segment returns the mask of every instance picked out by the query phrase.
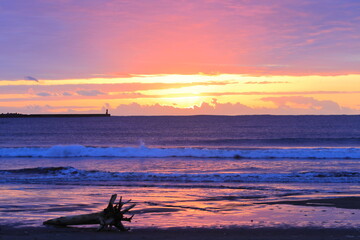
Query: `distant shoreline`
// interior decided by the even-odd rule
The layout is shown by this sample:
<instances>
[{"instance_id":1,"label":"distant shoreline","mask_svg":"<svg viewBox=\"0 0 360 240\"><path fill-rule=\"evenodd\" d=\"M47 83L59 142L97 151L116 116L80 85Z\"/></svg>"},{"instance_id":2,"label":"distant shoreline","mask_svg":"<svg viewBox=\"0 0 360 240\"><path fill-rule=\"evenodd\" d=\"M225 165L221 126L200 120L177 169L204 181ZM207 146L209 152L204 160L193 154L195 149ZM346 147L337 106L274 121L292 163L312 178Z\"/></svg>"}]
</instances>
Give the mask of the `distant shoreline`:
<instances>
[{"instance_id":1,"label":"distant shoreline","mask_svg":"<svg viewBox=\"0 0 360 240\"><path fill-rule=\"evenodd\" d=\"M1 115L0 113L0 118L40 118L59 117L108 117L112 116L108 113L102 114L29 114L11 113L2 113Z\"/></svg>"},{"instance_id":2,"label":"distant shoreline","mask_svg":"<svg viewBox=\"0 0 360 240\"><path fill-rule=\"evenodd\" d=\"M255 117L253 116L260 117L359 117L359 114L347 114L321 115L323 114L315 115L305 115L307 114L301 115L281 115L265 114L243 115L208 115L204 114L196 115L122 115L100 114L86 114L88 113L80 114L31 114L11 113L0 113L0 118L13 118L36 117L111 117L109 116L116 117L175 117L173 118L180 117Z\"/></svg>"}]
</instances>

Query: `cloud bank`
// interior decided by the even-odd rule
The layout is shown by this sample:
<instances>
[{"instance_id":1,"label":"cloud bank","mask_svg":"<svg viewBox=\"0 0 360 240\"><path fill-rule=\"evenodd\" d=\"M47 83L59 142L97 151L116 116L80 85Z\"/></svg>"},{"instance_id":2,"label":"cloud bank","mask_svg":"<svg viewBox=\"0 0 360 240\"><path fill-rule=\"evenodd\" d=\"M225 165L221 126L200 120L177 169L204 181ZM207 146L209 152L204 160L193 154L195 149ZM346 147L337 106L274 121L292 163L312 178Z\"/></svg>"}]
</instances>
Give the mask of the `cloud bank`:
<instances>
[{"instance_id":1,"label":"cloud bank","mask_svg":"<svg viewBox=\"0 0 360 240\"><path fill-rule=\"evenodd\" d=\"M240 103L218 103L217 99L213 99L210 103L204 102L199 106L194 106L190 108L181 108L174 106L164 106L159 104L147 105L141 105L137 103L126 104L122 104L112 109L108 104L107 107L113 115L191 115L244 115L263 114L286 115L297 115L301 114L318 115L347 114L360 114L360 109L353 109L339 106L338 104L332 101L323 101L317 100L311 97L293 96L295 97L274 97L264 98L261 100L271 102L277 105L273 108L264 108L266 107L258 108L250 107Z\"/></svg>"}]
</instances>

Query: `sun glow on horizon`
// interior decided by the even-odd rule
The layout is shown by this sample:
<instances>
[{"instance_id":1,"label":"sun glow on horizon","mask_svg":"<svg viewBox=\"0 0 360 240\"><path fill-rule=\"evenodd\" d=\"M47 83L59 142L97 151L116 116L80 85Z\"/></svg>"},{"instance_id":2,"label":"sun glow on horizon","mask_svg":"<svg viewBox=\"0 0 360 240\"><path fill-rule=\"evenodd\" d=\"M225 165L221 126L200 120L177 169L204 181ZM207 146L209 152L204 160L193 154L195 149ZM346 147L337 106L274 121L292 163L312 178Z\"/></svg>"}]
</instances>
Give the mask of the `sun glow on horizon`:
<instances>
[{"instance_id":1,"label":"sun glow on horizon","mask_svg":"<svg viewBox=\"0 0 360 240\"><path fill-rule=\"evenodd\" d=\"M11 91L0 95L0 107L11 107L42 106L43 111L59 112L64 111L94 111L102 108L107 104L114 107L128 105L136 103L142 106L149 106L158 104L164 107L168 106L178 110L199 107L206 103L214 107L218 107L242 106L246 110L245 106L252 112L263 111L267 113L275 109L281 110L292 109L304 110L309 109L320 109L324 106L338 108L335 104L347 108L356 110L360 108L356 101L360 95L360 88L355 83L360 79L360 75L322 76L248 76L240 74L216 74L212 75L198 74L191 75L169 74L160 74L156 75L146 75L115 78L104 78L51 80L41 79L37 81L28 81L24 80L14 81L0 81L0 88ZM55 107L50 109L47 105ZM333 101L332 106L328 101Z\"/></svg>"}]
</instances>

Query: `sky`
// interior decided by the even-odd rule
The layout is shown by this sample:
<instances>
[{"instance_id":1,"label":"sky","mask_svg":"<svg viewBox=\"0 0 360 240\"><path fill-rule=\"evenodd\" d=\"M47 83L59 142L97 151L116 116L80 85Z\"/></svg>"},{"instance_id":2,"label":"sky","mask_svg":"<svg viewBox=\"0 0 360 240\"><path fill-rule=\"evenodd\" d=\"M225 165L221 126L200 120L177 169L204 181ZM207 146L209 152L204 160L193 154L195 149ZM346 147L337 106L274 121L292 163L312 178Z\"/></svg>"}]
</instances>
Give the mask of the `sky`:
<instances>
[{"instance_id":1,"label":"sky","mask_svg":"<svg viewBox=\"0 0 360 240\"><path fill-rule=\"evenodd\" d=\"M108 109L112 115L186 115L207 114L230 115L273 114L360 114L360 0L135 0L0 0L0 112L39 113L100 113Z\"/></svg>"}]
</instances>

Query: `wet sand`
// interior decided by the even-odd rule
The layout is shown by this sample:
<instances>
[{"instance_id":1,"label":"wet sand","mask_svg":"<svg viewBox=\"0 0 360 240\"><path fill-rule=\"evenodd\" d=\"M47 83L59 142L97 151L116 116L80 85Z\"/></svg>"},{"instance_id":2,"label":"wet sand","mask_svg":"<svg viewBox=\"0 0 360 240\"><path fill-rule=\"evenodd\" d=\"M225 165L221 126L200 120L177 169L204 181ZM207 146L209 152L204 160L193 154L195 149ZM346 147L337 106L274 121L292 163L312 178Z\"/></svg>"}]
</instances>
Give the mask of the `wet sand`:
<instances>
[{"instance_id":1,"label":"wet sand","mask_svg":"<svg viewBox=\"0 0 360 240\"><path fill-rule=\"evenodd\" d=\"M119 238L130 240L136 239L149 240L156 239L187 240L204 239L208 240L219 239L224 240L237 239L268 240L272 239L276 240L289 239L293 240L302 239L311 240L320 239L329 240L356 239L360 239L360 228L351 228L340 227L336 228L316 227L237 227L209 228L169 228L165 229L149 228L135 228L129 232L120 232L114 229L108 230L101 232L96 232L96 225L87 228L65 227L42 226L36 227L21 227L2 225L0 228L0 240L43 240L47 239L56 240L71 239L84 240L99 239L103 240ZM269 205L282 204L299 205L312 207L317 206L328 207L329 210L338 208L355 209L360 209L360 197L339 197L337 198L330 198L312 199L297 201L288 201L268 202Z\"/></svg>"},{"instance_id":2,"label":"wet sand","mask_svg":"<svg viewBox=\"0 0 360 240\"><path fill-rule=\"evenodd\" d=\"M281 204L295 205L306 206L310 206L315 207L313 206L326 207L332 207L348 209L360 209L360 197L338 197L336 198L330 198L312 199L296 201L278 201L270 202L258 203L261 204L268 204L272 205Z\"/></svg>"},{"instance_id":3,"label":"wet sand","mask_svg":"<svg viewBox=\"0 0 360 240\"><path fill-rule=\"evenodd\" d=\"M137 229L130 232L119 232L114 230L102 232L96 232L94 228L56 228L52 227L26 228L12 228L8 226L1 226L0 237L1 240L45 240L49 239L54 240L72 239L83 240L99 239L103 240L118 239L137 240L141 239L146 240L158 239L185 240L189 240L202 239L206 240L219 239L226 240L237 239L268 240L272 239L280 240L284 239L299 240L307 239L306 240L324 239L328 240L351 239L360 239L360 229L343 229L301 228L288 228L284 229L278 228L261 228L253 229L239 228L217 229L208 229L204 228L198 229Z\"/></svg>"}]
</instances>

